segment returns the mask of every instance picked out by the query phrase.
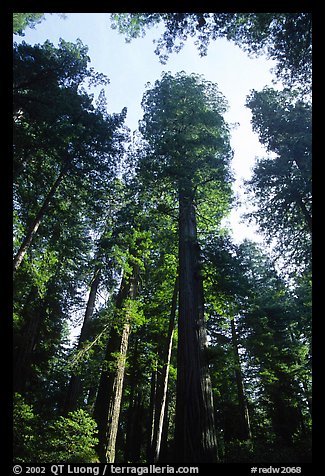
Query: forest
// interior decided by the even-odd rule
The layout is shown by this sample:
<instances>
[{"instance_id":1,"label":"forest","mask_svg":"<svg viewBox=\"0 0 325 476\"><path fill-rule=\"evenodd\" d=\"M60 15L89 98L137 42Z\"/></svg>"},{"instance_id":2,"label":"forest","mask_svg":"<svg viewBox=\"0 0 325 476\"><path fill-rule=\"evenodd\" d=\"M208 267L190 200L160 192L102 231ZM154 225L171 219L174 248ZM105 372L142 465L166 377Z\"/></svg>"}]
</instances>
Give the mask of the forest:
<instances>
[{"instance_id":1,"label":"forest","mask_svg":"<svg viewBox=\"0 0 325 476\"><path fill-rule=\"evenodd\" d=\"M206 55L209 43L223 37L253 55L265 54L276 61L276 75L285 87L252 90L245 103L252 116L252 127L269 155L256 160L251 178L244 185L251 210L245 218L248 226L254 222L265 239L263 245L248 239L236 244L222 221L235 205L232 168L231 128L224 118L228 102L216 84L201 75L165 72L153 83L148 83L141 102L143 114L136 132L125 127L126 108L111 114L103 88L110 79L90 66L87 46L78 40L74 43L63 40L55 47L50 41L32 46L24 41L13 44L13 461L17 463L130 463L187 464L210 463L310 463L312 422L311 239L312 228L311 111L311 13L111 13L112 26L130 42L158 23L165 29L154 51L165 64L171 51L180 54L187 37L195 37L199 55ZM13 32L22 35L27 28L36 27L45 14L13 13ZM71 328L80 326L77 338L71 344ZM100 91L96 96L89 91L91 86Z\"/></svg>"}]
</instances>

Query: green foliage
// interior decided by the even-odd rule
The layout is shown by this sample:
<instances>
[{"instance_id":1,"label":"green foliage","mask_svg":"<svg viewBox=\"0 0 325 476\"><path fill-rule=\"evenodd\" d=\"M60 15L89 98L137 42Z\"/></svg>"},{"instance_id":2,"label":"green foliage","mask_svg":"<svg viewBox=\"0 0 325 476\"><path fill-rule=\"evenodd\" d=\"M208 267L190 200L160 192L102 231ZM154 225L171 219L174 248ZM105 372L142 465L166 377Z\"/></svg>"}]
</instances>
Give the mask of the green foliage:
<instances>
[{"instance_id":1,"label":"green foliage","mask_svg":"<svg viewBox=\"0 0 325 476\"><path fill-rule=\"evenodd\" d=\"M140 302L133 299L128 299L124 301L122 312L123 311L124 312L127 319L131 324L134 328L140 327L146 323L146 316L145 316L142 308L142 304Z\"/></svg>"},{"instance_id":2,"label":"green foliage","mask_svg":"<svg viewBox=\"0 0 325 476\"><path fill-rule=\"evenodd\" d=\"M299 13L131 13L111 14L112 28L118 29L120 33L125 35L127 41L140 36L144 36L146 29L160 23L164 23L164 31L159 39L155 40L156 46L155 54L159 55L161 63L166 63L170 53L180 51L188 37L196 38L195 43L201 56L206 55L210 41L221 37L225 37L250 53L257 54L266 53L270 59L277 60L276 73L278 78L290 85L298 84L303 91L310 90L311 84L312 40L312 21L310 12L303 12Z\"/></svg>"},{"instance_id":3,"label":"green foliage","mask_svg":"<svg viewBox=\"0 0 325 476\"><path fill-rule=\"evenodd\" d=\"M108 207L107 202L112 190L117 183L115 175L125 136L122 125L126 111L121 114L108 114L103 93L99 93L97 104L92 94L86 93L85 87L106 85L110 82L107 77L96 72L89 65L88 49L79 39L75 44L62 40L56 48L48 40L42 45L14 44L14 66L13 70L14 88L14 248L17 252L33 221L42 209L56 180L62 175L62 180L45 208L38 230L15 277L15 352L18 366L14 386L25 392L37 411L42 413L46 405L56 414L62 402L68 368L64 366L67 322L77 319L84 304L84 294L92 272L92 263L97 234L114 219L114 204ZM107 280L112 273L109 269L102 274Z\"/></svg>"},{"instance_id":4,"label":"green foliage","mask_svg":"<svg viewBox=\"0 0 325 476\"><path fill-rule=\"evenodd\" d=\"M217 86L196 75L187 76L184 72L177 74L173 77L170 73L164 73L161 80L156 82L145 94L142 101L144 116L140 124L140 130L147 144L141 144L142 154L138 161L138 174L146 180L147 186L161 187L162 182L168 194L189 196L195 197L198 202L198 209L202 214L206 212L207 203L210 203L210 211L215 221L220 219L228 208L231 195L230 185L232 178L230 173L229 162L232 156L229 139L229 129L222 116L227 107L225 100L218 90Z\"/></svg>"},{"instance_id":5,"label":"green foliage","mask_svg":"<svg viewBox=\"0 0 325 476\"><path fill-rule=\"evenodd\" d=\"M32 461L35 456L35 452L37 448L38 436L36 429L39 424L38 416L34 414L32 406L26 403L22 395L17 393L14 395L13 408L13 445L14 461L17 463Z\"/></svg>"},{"instance_id":6,"label":"green foliage","mask_svg":"<svg viewBox=\"0 0 325 476\"><path fill-rule=\"evenodd\" d=\"M19 394L15 394L13 418L14 454L14 461L18 463L66 463L99 462L94 448L98 441L96 437L97 430L95 421L82 409L69 413L67 417L60 417L54 420L44 420L34 412L33 407L25 402L24 398Z\"/></svg>"},{"instance_id":7,"label":"green foliage","mask_svg":"<svg viewBox=\"0 0 325 476\"><path fill-rule=\"evenodd\" d=\"M121 362L126 368L116 454L120 461L147 462L146 448L166 349L176 277L178 273L178 217L180 196L190 197L196 209L205 301L204 308L210 344L204 356L211 373L222 462L306 462L310 458L311 398L311 276L308 264L287 281L278 273L274 260L255 244L247 241L235 246L219 226L232 205L230 129L222 117L228 105L216 85L197 75L164 73L154 84L148 86L142 102L144 113L139 132L122 164L128 166L121 177L117 175L127 136L122 124L126 113L108 115L105 94L101 91L96 99L85 91L86 85L108 85L109 79L89 68L88 48L78 41L74 44L62 40L56 49L50 42L33 46L24 43L14 46L14 246L16 252L56 178L67 167L67 172L51 203L16 277L14 285L14 347L24 370L14 402L14 442L15 462L64 462L87 463L96 462L97 431L95 422L86 411L92 412L100 375L103 370L114 372ZM295 260L308 263L310 239L307 223L311 197L310 108L294 91L265 89L261 92L252 92L246 103L252 112L254 129L260 136L261 143L277 157L258 161L250 186L254 194L256 218L271 238L280 237L281 253L294 251ZM148 25L163 20L173 34L163 36L168 51L179 47L187 35L200 36L198 45L203 55L210 39L223 35L254 53L264 48L277 60L296 35L288 26L300 26L303 41L308 14L153 14L114 14L119 27L134 38L144 33ZM178 332L175 328L169 377L163 459L172 455L174 430ZM68 341L68 324L79 325L84 315L88 295L97 271L101 274L86 339L72 350ZM254 438L244 441L240 432L240 410L237 382L240 369ZM76 411L61 417L71 372L80 379L81 388ZM112 336L117 329L120 334L127 321L131 326L128 355L115 351ZM137 273L137 299L126 299L117 305L116 299L122 275L127 286ZM234 351L233 322L237 333L239 364ZM284 71L289 72L291 59L282 57ZM298 76L302 64L297 55L296 72ZM298 209L298 195L306 207ZM105 360L105 349L110 350L110 360ZM282 34L283 45L275 46ZM298 50L292 48L292 59Z\"/></svg>"},{"instance_id":8,"label":"green foliage","mask_svg":"<svg viewBox=\"0 0 325 476\"><path fill-rule=\"evenodd\" d=\"M276 249L283 260L286 267L295 265L293 270L309 266L311 249L312 195L311 174L312 152L311 145L312 141L311 130L311 105L300 100L295 93L288 90L279 92L269 88L265 88L260 92L253 91L247 101L247 106L251 109L253 129L259 134L260 140L266 147L268 151L274 153L276 157L259 159L254 169L252 178L246 184L251 202L255 207L248 217L256 220L260 228L265 234L269 243L276 240L277 244Z\"/></svg>"},{"instance_id":9,"label":"green foliage","mask_svg":"<svg viewBox=\"0 0 325 476\"><path fill-rule=\"evenodd\" d=\"M84 410L80 409L74 412L70 412L67 417L60 417L55 421L49 425L48 429L47 438L46 453L42 454L42 462L75 463L94 463L99 461L95 451L95 447L98 441L96 437L97 430L95 422Z\"/></svg>"},{"instance_id":10,"label":"green foliage","mask_svg":"<svg viewBox=\"0 0 325 476\"><path fill-rule=\"evenodd\" d=\"M45 250L41 257L34 257L30 264L30 269L32 277L33 284L37 287L39 295L42 299L44 297L47 289L47 284L48 282L55 272L55 269L58 262L58 253L53 250Z\"/></svg>"},{"instance_id":11,"label":"green foliage","mask_svg":"<svg viewBox=\"0 0 325 476\"><path fill-rule=\"evenodd\" d=\"M22 36L24 36L23 30L27 29L26 28L26 27L35 28L36 24L40 23L44 18L44 13L13 13L13 33Z\"/></svg>"},{"instance_id":12,"label":"green foliage","mask_svg":"<svg viewBox=\"0 0 325 476\"><path fill-rule=\"evenodd\" d=\"M206 289L205 294L207 303L208 329L212 346L209 360L211 369L219 421L218 426L223 429L223 452L225 461L236 462L263 461L263 454L266 461L278 460L289 461L291 455L294 460L300 461L298 442L309 436L310 417L306 400L310 398L310 315L302 332L297 329L301 324L301 317L308 302L308 292L299 310L293 304L296 298L296 292L281 278L267 255L255 244L247 241L237 247L226 240L219 239L208 243L203 250ZM233 377L236 366L232 349L232 340L229 323L232 316L236 318L237 333L244 387L247 398L253 441L246 453L246 443L237 442L238 416L238 407L235 383ZM278 458L271 449L272 445L283 446L283 450ZM308 459L308 444L302 443L305 453L303 457ZM308 274L302 282L308 282Z\"/></svg>"},{"instance_id":13,"label":"green foliage","mask_svg":"<svg viewBox=\"0 0 325 476\"><path fill-rule=\"evenodd\" d=\"M149 15L139 14L132 15L125 13L120 14L112 14L111 16L113 21L112 26L113 29L118 29L119 32L126 35L126 41L129 42L133 39L145 35L145 28L156 23L160 21L160 14L147 14Z\"/></svg>"}]
</instances>

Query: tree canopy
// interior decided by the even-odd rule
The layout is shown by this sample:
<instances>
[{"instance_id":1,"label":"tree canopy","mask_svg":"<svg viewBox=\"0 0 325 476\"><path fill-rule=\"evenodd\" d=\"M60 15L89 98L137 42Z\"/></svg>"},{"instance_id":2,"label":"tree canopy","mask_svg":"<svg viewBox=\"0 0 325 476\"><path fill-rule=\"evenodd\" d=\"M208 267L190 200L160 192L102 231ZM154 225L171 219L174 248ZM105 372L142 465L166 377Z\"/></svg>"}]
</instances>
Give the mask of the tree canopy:
<instances>
[{"instance_id":1,"label":"tree canopy","mask_svg":"<svg viewBox=\"0 0 325 476\"><path fill-rule=\"evenodd\" d=\"M258 133L261 143L276 157L260 158L254 168L252 177L247 183L255 209L250 215L256 219L260 227L268 235L269 243L276 238L279 254L283 257L287 255L286 263L288 267L288 259L300 266L310 266L311 258L312 206L312 158L311 105L298 98L296 94L286 89L280 92L266 88L259 92L253 91L247 101L247 106L252 110L252 121L253 129Z\"/></svg>"},{"instance_id":2,"label":"tree canopy","mask_svg":"<svg viewBox=\"0 0 325 476\"><path fill-rule=\"evenodd\" d=\"M14 245L13 340L14 360L13 439L15 463L102 463L141 464L260 463L298 465L311 461L312 398L311 393L311 217L311 105L298 88L252 90L246 104L252 114L252 126L268 155L258 159L245 186L252 208L249 216L266 236L264 246L245 239L236 244L222 222L234 206L231 131L225 119L228 103L217 85L201 75L165 72L153 84L147 83L142 100L143 116L131 142L125 122L126 110L111 112L102 86L109 86L109 78L91 68L88 48L78 39L75 44L62 39L56 47L50 41L32 46L23 41L13 46L13 221ZM264 51L278 62L278 73L289 84L304 82L310 71L310 15L306 13L204 13L180 14L114 14L116 25L131 37L144 33L147 27L163 20L167 28L158 46L160 56L172 51L190 36L196 36L201 54L206 54L209 41L224 36L254 54ZM22 32L28 22L37 22L42 14L17 14L14 30Z\"/></svg>"},{"instance_id":3,"label":"tree canopy","mask_svg":"<svg viewBox=\"0 0 325 476\"><path fill-rule=\"evenodd\" d=\"M120 13L112 14L112 27L117 29L126 36L127 41L145 34L147 28L162 22L165 29L161 37L157 40L156 53L162 62L166 63L171 52L179 52L183 46L188 37L193 37L198 48L200 55L207 55L209 41L224 37L238 45L250 54L267 54L268 58L276 60L277 64L276 69L277 78L290 85L297 84L304 90L310 90L311 84L312 44L312 24L311 13L307 12L300 13Z\"/></svg>"},{"instance_id":4,"label":"tree canopy","mask_svg":"<svg viewBox=\"0 0 325 476\"><path fill-rule=\"evenodd\" d=\"M28 27L35 28L36 24L37 24L43 20L44 14L45 13L13 13L13 33L15 34L19 34L20 36L24 36L24 30Z\"/></svg>"}]
</instances>

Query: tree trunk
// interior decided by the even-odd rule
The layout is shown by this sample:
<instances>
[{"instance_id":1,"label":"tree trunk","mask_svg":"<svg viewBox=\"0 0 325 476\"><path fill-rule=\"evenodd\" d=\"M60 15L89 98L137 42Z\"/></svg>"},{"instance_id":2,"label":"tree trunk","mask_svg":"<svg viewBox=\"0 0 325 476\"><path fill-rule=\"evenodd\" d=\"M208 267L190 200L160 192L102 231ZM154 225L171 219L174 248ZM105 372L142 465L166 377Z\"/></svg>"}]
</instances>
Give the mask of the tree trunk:
<instances>
[{"instance_id":1,"label":"tree trunk","mask_svg":"<svg viewBox=\"0 0 325 476\"><path fill-rule=\"evenodd\" d=\"M130 365L130 372L128 381L128 385L130 390L129 394L127 416L127 422L125 435L124 450L124 461L130 462L134 462L135 451L135 447L134 442L138 437L136 430L136 425L138 402L138 391L137 384L139 376L139 366L137 365L139 356L138 345L140 337L136 335L134 341L134 345Z\"/></svg>"},{"instance_id":2,"label":"tree trunk","mask_svg":"<svg viewBox=\"0 0 325 476\"><path fill-rule=\"evenodd\" d=\"M238 343L236 330L234 318L232 317L231 322L232 342L234 351L235 363L235 374L237 390L239 408L240 416L240 439L247 440L252 438L251 432L249 415L248 411L247 402L244 390L242 374L240 361L238 349Z\"/></svg>"},{"instance_id":3,"label":"tree trunk","mask_svg":"<svg viewBox=\"0 0 325 476\"><path fill-rule=\"evenodd\" d=\"M174 421L174 415L171 415L168 410L171 399L169 392L167 392L166 397L166 402L165 407L166 409L164 413L164 421L162 431L161 443L160 447L159 460L159 464L169 463L173 457L173 453L172 455L170 446L174 446L172 441L170 445L168 441L170 420Z\"/></svg>"},{"instance_id":4,"label":"tree trunk","mask_svg":"<svg viewBox=\"0 0 325 476\"><path fill-rule=\"evenodd\" d=\"M156 405L154 422L153 443L153 462L157 463L159 460L163 427L165 419L165 412L167 396L168 383L170 362L171 358L175 321L177 305L178 289L179 288L178 284L179 280L177 275L175 283L172 301L166 346L164 350L162 371L158 382L156 396Z\"/></svg>"},{"instance_id":5,"label":"tree trunk","mask_svg":"<svg viewBox=\"0 0 325 476\"><path fill-rule=\"evenodd\" d=\"M200 251L197 239L196 214L191 193L187 191L181 191L179 203L179 306L177 372L176 423L175 437L176 441L176 462L183 463L196 463L215 462L217 458L217 442L215 429L212 390L206 357L207 338L204 319L203 284L201 274L199 258Z\"/></svg>"},{"instance_id":6,"label":"tree trunk","mask_svg":"<svg viewBox=\"0 0 325 476\"><path fill-rule=\"evenodd\" d=\"M108 462L113 463L115 459L115 447L120 411L128 344L128 340L131 328L130 317L125 314L123 328L119 331L113 326L111 330L110 338L108 344L103 369L101 375L97 397L94 410L94 417L98 426L98 453L101 462ZM121 310L126 299L135 299L137 291L138 271L136 265L133 270L133 275L127 279L123 277L116 303L116 309Z\"/></svg>"},{"instance_id":7,"label":"tree trunk","mask_svg":"<svg viewBox=\"0 0 325 476\"><path fill-rule=\"evenodd\" d=\"M150 396L148 416L148 420L147 449L147 459L149 462L153 462L154 440L155 429L156 419L156 412L157 404L156 406L157 391L158 373L158 369L156 369L151 372L150 392Z\"/></svg>"},{"instance_id":8,"label":"tree trunk","mask_svg":"<svg viewBox=\"0 0 325 476\"><path fill-rule=\"evenodd\" d=\"M77 350L81 350L83 343L88 339L89 335L89 325L93 315L98 287L100 282L101 274L101 269L97 264L92 280L83 323L81 331L79 338ZM77 409L78 401L81 394L82 388L81 380L80 375L76 374L72 374L69 384L66 398L64 406L64 414L68 414L68 413Z\"/></svg>"},{"instance_id":9,"label":"tree trunk","mask_svg":"<svg viewBox=\"0 0 325 476\"><path fill-rule=\"evenodd\" d=\"M48 209L50 203L53 197L60 185L68 170L68 166L65 166L60 173L56 180L55 180L43 202L43 203L36 216L32 222L20 247L13 261L13 273L15 274L19 267L26 253L32 242L34 237L37 232L42 220Z\"/></svg>"},{"instance_id":10,"label":"tree trunk","mask_svg":"<svg viewBox=\"0 0 325 476\"><path fill-rule=\"evenodd\" d=\"M132 417L131 427L128 427L126 437L128 440L127 444L128 446L128 457L124 459L124 462L133 463L141 463L141 449L145 443L144 438L144 434L147 427L146 426L147 414L146 416L142 393L142 390L137 389L134 399L132 407L132 412L131 419ZM128 434L129 428L130 428L132 433Z\"/></svg>"}]
</instances>

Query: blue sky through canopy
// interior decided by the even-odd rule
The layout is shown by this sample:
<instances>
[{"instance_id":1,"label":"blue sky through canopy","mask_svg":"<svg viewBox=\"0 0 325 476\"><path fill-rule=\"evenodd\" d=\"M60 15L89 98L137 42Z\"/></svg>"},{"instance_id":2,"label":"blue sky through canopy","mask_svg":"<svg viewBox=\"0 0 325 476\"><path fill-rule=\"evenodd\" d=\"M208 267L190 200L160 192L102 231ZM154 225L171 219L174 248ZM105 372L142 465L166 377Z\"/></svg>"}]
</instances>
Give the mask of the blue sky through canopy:
<instances>
[{"instance_id":1,"label":"blue sky through canopy","mask_svg":"<svg viewBox=\"0 0 325 476\"><path fill-rule=\"evenodd\" d=\"M105 89L109 113L120 112L126 105L128 112L125 124L133 131L137 129L139 120L142 116L141 102L146 83L152 83L161 77L161 71L195 73L203 75L206 80L217 83L219 89L229 102L229 110L224 116L228 123L239 123L232 130L231 144L234 151L232 166L235 174L234 192L243 200L243 193L240 187L242 180L250 177L250 173L256 157L266 155L265 149L259 144L258 137L252 130L250 122L251 112L245 107L246 97L252 89L260 90L267 85L275 87L272 83L274 76L271 71L275 63L263 57L251 58L237 46L224 39L212 40L206 57L200 57L193 40L189 37L180 53L171 54L166 65L162 65L154 51L153 38L158 39L162 30L159 26L149 30L144 38L135 39L130 43L126 43L123 35L110 28L110 13L68 13L64 20L56 14L46 14L46 19L33 29L27 28L24 37L14 35L14 41L25 41L30 44L43 43L48 39L57 47L60 37L67 41L75 42L79 38L89 49L90 65L98 72L106 74L111 82ZM240 208L232 211L228 220L233 231L233 240L240 243L245 237L260 241L253 226L240 222L240 213L246 209L244 205Z\"/></svg>"}]
</instances>

